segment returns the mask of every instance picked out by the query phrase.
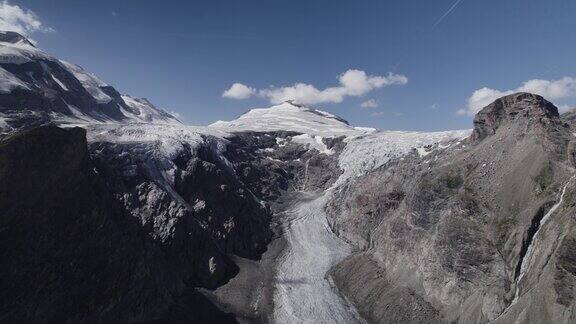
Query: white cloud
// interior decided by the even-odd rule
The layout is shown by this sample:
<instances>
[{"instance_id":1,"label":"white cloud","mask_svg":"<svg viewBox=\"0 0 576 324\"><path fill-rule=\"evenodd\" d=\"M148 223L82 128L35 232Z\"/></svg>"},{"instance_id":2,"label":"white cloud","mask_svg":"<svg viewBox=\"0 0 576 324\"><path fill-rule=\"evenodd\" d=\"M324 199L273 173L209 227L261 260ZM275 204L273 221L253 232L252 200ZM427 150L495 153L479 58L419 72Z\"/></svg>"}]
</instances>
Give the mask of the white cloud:
<instances>
[{"instance_id":1,"label":"white cloud","mask_svg":"<svg viewBox=\"0 0 576 324\"><path fill-rule=\"evenodd\" d=\"M373 99L369 99L369 100L362 102L361 105L362 108L375 108L379 106L378 102L377 101Z\"/></svg>"},{"instance_id":2,"label":"white cloud","mask_svg":"<svg viewBox=\"0 0 576 324\"><path fill-rule=\"evenodd\" d=\"M222 94L222 97L233 99L245 99L249 98L256 93L256 90L245 85L240 83L234 83L231 87Z\"/></svg>"},{"instance_id":3,"label":"white cloud","mask_svg":"<svg viewBox=\"0 0 576 324\"><path fill-rule=\"evenodd\" d=\"M404 75L389 74L386 76L368 76L365 71L357 70L349 70L338 77L339 85L321 90L312 85L303 83L299 83L286 87L272 87L265 89L259 91L259 95L268 99L271 103L275 104L283 102L287 100L293 100L298 103L302 104L333 103L340 103L348 96L361 96L375 89L390 85L402 85L407 83L408 79Z\"/></svg>"},{"instance_id":4,"label":"white cloud","mask_svg":"<svg viewBox=\"0 0 576 324\"><path fill-rule=\"evenodd\" d=\"M390 73L385 76L371 76L360 70L349 70L338 76L339 85L333 87L329 87L321 90L312 85L304 83L297 83L291 86L279 87L272 86L265 89L261 89L257 91L258 96L268 99L272 104L277 104L288 100L292 100L296 103L301 104L334 103L340 103L348 96L361 96L375 89L391 85L402 85L407 83L408 79L404 76ZM255 90L244 85L239 84L238 89L239 92L242 85L242 97L233 97L237 99L245 99L255 94ZM227 94L232 88L223 93Z\"/></svg>"},{"instance_id":5,"label":"white cloud","mask_svg":"<svg viewBox=\"0 0 576 324\"><path fill-rule=\"evenodd\" d=\"M34 32L50 32L54 29L44 26L35 13L30 10L24 9L17 5L11 5L8 1L0 2L0 30L7 31L14 31L26 36L27 36Z\"/></svg>"},{"instance_id":6,"label":"white cloud","mask_svg":"<svg viewBox=\"0 0 576 324\"><path fill-rule=\"evenodd\" d=\"M547 80L535 79L524 82L521 86L515 89L502 91L485 87L477 90L469 97L466 108L461 109L456 112L460 115L466 115L473 116L483 108L491 103L500 97L518 92L528 92L537 94L542 96L549 100L556 100L576 97L576 78L569 77L565 77L557 80Z\"/></svg>"}]
</instances>

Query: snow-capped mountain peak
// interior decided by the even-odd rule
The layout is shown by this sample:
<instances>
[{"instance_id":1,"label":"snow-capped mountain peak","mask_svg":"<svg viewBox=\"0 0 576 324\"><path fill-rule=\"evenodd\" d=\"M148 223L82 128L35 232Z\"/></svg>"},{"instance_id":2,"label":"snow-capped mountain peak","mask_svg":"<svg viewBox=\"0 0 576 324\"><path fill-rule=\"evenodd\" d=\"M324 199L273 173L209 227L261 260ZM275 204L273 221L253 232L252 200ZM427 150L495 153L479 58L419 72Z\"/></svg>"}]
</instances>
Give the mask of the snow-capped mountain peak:
<instances>
[{"instance_id":1,"label":"snow-capped mountain peak","mask_svg":"<svg viewBox=\"0 0 576 324\"><path fill-rule=\"evenodd\" d=\"M163 110L158 108L151 103L148 99L144 98L138 98L132 97L128 95L121 95L122 99L131 110L122 109L122 111L126 117L134 121L146 122L148 123L152 122L172 124L179 124L181 123L176 117L169 113Z\"/></svg>"},{"instance_id":2,"label":"snow-capped mountain peak","mask_svg":"<svg viewBox=\"0 0 576 324\"><path fill-rule=\"evenodd\" d=\"M327 112L314 109L287 101L277 105L266 108L258 108L252 109L235 120L229 121L218 121L208 126L225 130L229 132L248 131L292 131L312 135L318 135L324 137L355 136L366 134L374 131L374 129L366 128L357 128L349 125L347 121L337 116Z\"/></svg>"},{"instance_id":3,"label":"snow-capped mountain peak","mask_svg":"<svg viewBox=\"0 0 576 324\"><path fill-rule=\"evenodd\" d=\"M10 31L0 31L0 43L7 43L15 45L33 47L34 49L35 45L32 42L22 35L16 32Z\"/></svg>"},{"instance_id":4,"label":"snow-capped mountain peak","mask_svg":"<svg viewBox=\"0 0 576 324\"><path fill-rule=\"evenodd\" d=\"M50 55L38 48L25 37L16 32L0 31L0 113L4 115L3 119L12 119L23 113L35 112L35 118L57 120L68 124L101 123L115 122L120 123L181 123L174 116L155 107L149 101L121 95L118 91L88 71L78 65L61 60Z\"/></svg>"}]
</instances>

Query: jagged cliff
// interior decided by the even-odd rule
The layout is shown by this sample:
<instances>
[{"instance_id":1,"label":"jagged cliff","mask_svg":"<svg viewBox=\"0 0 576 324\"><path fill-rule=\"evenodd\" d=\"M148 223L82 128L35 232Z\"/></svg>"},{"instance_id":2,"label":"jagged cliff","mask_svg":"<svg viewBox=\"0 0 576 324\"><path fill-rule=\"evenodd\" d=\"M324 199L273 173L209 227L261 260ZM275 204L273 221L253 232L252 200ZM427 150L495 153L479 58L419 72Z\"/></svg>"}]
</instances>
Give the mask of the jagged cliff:
<instances>
[{"instance_id":1,"label":"jagged cliff","mask_svg":"<svg viewBox=\"0 0 576 324\"><path fill-rule=\"evenodd\" d=\"M117 204L103 182L97 178L88 156L84 130L80 129L63 130L55 127L43 127L14 136L0 143L0 201L2 237L1 241L2 285L2 322L87 320L97 312L104 319L117 317L123 320L139 319L148 308L155 308L167 302L171 289L183 284L155 266L162 263L161 253L138 235L134 222L123 216L122 208ZM133 294L146 296L142 304L130 303L124 296L129 289L133 289Z\"/></svg>"}]
</instances>

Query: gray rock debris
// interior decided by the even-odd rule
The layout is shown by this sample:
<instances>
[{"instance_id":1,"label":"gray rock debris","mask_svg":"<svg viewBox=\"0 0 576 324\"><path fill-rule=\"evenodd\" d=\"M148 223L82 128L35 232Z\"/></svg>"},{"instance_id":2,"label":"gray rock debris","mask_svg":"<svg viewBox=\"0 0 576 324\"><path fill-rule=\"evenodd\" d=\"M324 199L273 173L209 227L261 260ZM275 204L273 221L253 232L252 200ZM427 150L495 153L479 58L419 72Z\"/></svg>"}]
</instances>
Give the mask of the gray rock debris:
<instances>
[{"instance_id":1,"label":"gray rock debris","mask_svg":"<svg viewBox=\"0 0 576 324\"><path fill-rule=\"evenodd\" d=\"M479 112L474 121L475 129L470 139L456 146L421 157L415 154L390 163L366 176L347 183L327 207L330 222L334 232L358 247L358 252L331 270L340 290L355 303L362 315L370 322L387 323L458 322L462 323L513 322L546 322L573 323L576 317L574 310L576 251L570 249L574 239L576 182L567 182L574 172L573 139L569 125L560 119L556 108L541 97L532 94L518 93L497 100ZM567 188L563 203L540 229L541 219L558 199L562 186ZM518 281L520 269L529 246L533 248L533 256L522 280ZM518 300L512 304L518 287L520 294Z\"/></svg>"}]
</instances>

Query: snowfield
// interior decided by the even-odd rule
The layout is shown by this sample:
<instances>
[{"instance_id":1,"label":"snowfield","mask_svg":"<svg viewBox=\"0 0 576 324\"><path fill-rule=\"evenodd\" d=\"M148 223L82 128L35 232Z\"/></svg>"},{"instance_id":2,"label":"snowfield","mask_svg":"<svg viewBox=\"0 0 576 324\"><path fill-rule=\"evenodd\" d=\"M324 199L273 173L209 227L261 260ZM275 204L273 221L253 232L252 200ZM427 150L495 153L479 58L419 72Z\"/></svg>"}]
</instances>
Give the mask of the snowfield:
<instances>
[{"instance_id":1,"label":"snowfield","mask_svg":"<svg viewBox=\"0 0 576 324\"><path fill-rule=\"evenodd\" d=\"M68 125L71 126L79 126L87 129L87 136L88 142L109 142L119 144L144 144L149 146L155 153L169 160L175 158L184 145L190 146L193 150L200 145L207 142L211 142L220 152L224 151L226 142L225 138L228 134L217 130L213 130L205 127L197 127L174 124L157 124L135 123L128 124L108 123L100 124L88 124Z\"/></svg>"},{"instance_id":2,"label":"snowfield","mask_svg":"<svg viewBox=\"0 0 576 324\"><path fill-rule=\"evenodd\" d=\"M400 157L409 153L415 148L422 157L422 152L425 152L424 147L431 145L438 144L440 149L449 147L449 145L441 145L466 138L470 135L472 130L457 130L455 131L431 132L419 132L387 131L375 132L366 136L349 138L345 140L347 144L344 150L339 157L339 166L344 172L337 181L336 185L341 184L351 177L361 176L385 164L392 159Z\"/></svg>"},{"instance_id":3,"label":"snowfield","mask_svg":"<svg viewBox=\"0 0 576 324\"><path fill-rule=\"evenodd\" d=\"M261 108L253 109L232 121L218 121L208 126L212 128L222 129L230 132L247 131L258 131L262 132L271 131L292 131L317 136L327 137L352 136L360 136L375 131L375 129L369 128L359 128L353 127L343 120L331 114L321 111L296 105L289 102L285 102L281 104L267 108Z\"/></svg>"},{"instance_id":4,"label":"snowfield","mask_svg":"<svg viewBox=\"0 0 576 324\"><path fill-rule=\"evenodd\" d=\"M36 60L54 60L54 59L33 45L26 39L22 37L14 36L12 32L0 31L0 39L4 39L7 41L0 41L1 44L0 49L0 63L18 64L22 64ZM11 37L15 38L10 39Z\"/></svg>"},{"instance_id":5,"label":"snowfield","mask_svg":"<svg viewBox=\"0 0 576 324\"><path fill-rule=\"evenodd\" d=\"M11 73L0 67L0 93L9 93L16 88L30 89L28 87L28 86L15 76Z\"/></svg>"},{"instance_id":6,"label":"snowfield","mask_svg":"<svg viewBox=\"0 0 576 324\"><path fill-rule=\"evenodd\" d=\"M91 73L88 72L79 66L65 61L60 60L60 63L64 65L67 69L69 71L74 75L77 80L79 80L88 93L99 103L106 103L112 100L112 98L103 92L100 88L108 85Z\"/></svg>"},{"instance_id":7,"label":"snowfield","mask_svg":"<svg viewBox=\"0 0 576 324\"><path fill-rule=\"evenodd\" d=\"M121 95L123 101L134 111L127 111L122 108L121 109L123 113L127 118L137 122L152 123L181 124L181 123L178 119L162 110L157 108L150 102L146 99L139 98L135 98L127 95Z\"/></svg>"},{"instance_id":8,"label":"snowfield","mask_svg":"<svg viewBox=\"0 0 576 324\"><path fill-rule=\"evenodd\" d=\"M338 181L340 184L351 177L360 176L367 172L383 165L393 158L408 154L412 149L416 149L423 154L430 153L423 150L426 145L440 144L440 148L449 147L441 145L457 140L464 139L470 135L471 130L463 130L435 132L378 131L372 128L352 127L343 119L326 112L296 105L290 102L285 103L267 108L252 109L235 120L231 121L217 121L207 127L214 129L218 129L228 132L251 131L292 131L302 133L301 135L293 137L293 141L316 149L321 153L329 155L334 153L326 147L322 140L324 138L332 138L344 136L347 144L339 159L339 164L344 172Z\"/></svg>"}]
</instances>

